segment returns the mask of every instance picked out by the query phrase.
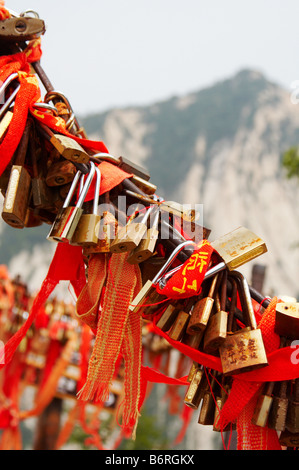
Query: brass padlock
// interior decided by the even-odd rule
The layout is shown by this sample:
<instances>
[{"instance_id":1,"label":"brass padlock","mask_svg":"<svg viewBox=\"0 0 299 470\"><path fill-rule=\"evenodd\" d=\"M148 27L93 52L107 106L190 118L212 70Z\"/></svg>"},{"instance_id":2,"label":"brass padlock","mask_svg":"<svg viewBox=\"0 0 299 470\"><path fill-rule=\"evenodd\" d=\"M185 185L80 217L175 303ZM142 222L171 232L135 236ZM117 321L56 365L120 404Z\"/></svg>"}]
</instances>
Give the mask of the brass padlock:
<instances>
[{"instance_id":1,"label":"brass padlock","mask_svg":"<svg viewBox=\"0 0 299 470\"><path fill-rule=\"evenodd\" d=\"M279 302L276 307L275 325L274 330L279 336L286 337L292 339L299 339L299 303L285 302Z\"/></svg>"},{"instance_id":2,"label":"brass padlock","mask_svg":"<svg viewBox=\"0 0 299 470\"><path fill-rule=\"evenodd\" d=\"M72 161L76 163L88 163L90 159L89 155L87 153L81 146L77 141L70 137L64 135L58 134L54 134L50 137L50 141L52 144L65 159Z\"/></svg>"},{"instance_id":3,"label":"brass padlock","mask_svg":"<svg viewBox=\"0 0 299 470\"><path fill-rule=\"evenodd\" d=\"M146 237L141 240L139 244L128 256L127 261L131 264L136 264L140 263L144 261L153 255L159 234L158 228L159 224L160 211L157 206L155 216L152 224L147 230Z\"/></svg>"},{"instance_id":4,"label":"brass padlock","mask_svg":"<svg viewBox=\"0 0 299 470\"><path fill-rule=\"evenodd\" d=\"M51 187L56 186L63 186L69 183L71 183L77 171L75 165L71 162L64 159L53 162L48 169L46 176L46 184Z\"/></svg>"},{"instance_id":5,"label":"brass padlock","mask_svg":"<svg viewBox=\"0 0 299 470\"><path fill-rule=\"evenodd\" d=\"M268 362L261 331L257 326L253 308L248 284L244 276L238 272L234 271L229 274L235 277L239 283L240 289L240 298L242 305L242 310L246 312L250 328L244 328L236 332L231 335L227 335L224 342L219 349L223 372L224 375L237 374L267 366Z\"/></svg>"},{"instance_id":6,"label":"brass padlock","mask_svg":"<svg viewBox=\"0 0 299 470\"><path fill-rule=\"evenodd\" d=\"M269 382L265 385L263 393L259 395L254 412L251 422L256 425L264 428L267 424L269 415L273 400L273 391L275 383L273 382Z\"/></svg>"},{"instance_id":7,"label":"brass padlock","mask_svg":"<svg viewBox=\"0 0 299 470\"><path fill-rule=\"evenodd\" d=\"M244 227L240 227L210 243L212 246L218 253L223 260L226 266L230 270L234 270L246 263L267 252L267 248L265 242L253 232Z\"/></svg>"},{"instance_id":8,"label":"brass padlock","mask_svg":"<svg viewBox=\"0 0 299 470\"><path fill-rule=\"evenodd\" d=\"M286 426L286 421L289 401L288 398L288 381L282 381L276 383L277 391L273 391L273 399L271 408L269 413L268 420L268 427L277 431L281 431L285 430Z\"/></svg>"},{"instance_id":9,"label":"brass padlock","mask_svg":"<svg viewBox=\"0 0 299 470\"><path fill-rule=\"evenodd\" d=\"M115 239L111 244L110 251L113 253L120 253L134 250L139 244L147 231L147 222L155 206L151 205L141 217L141 221L138 222L139 217L138 216L129 223L119 230Z\"/></svg>"},{"instance_id":10,"label":"brass padlock","mask_svg":"<svg viewBox=\"0 0 299 470\"><path fill-rule=\"evenodd\" d=\"M97 245L99 240L99 236L101 217L98 213L99 198L101 178L101 173L98 167L94 166L96 174L96 181L94 197L93 202L93 213L83 213L80 218L70 242L71 245L75 245L87 247L92 247Z\"/></svg>"},{"instance_id":11,"label":"brass padlock","mask_svg":"<svg viewBox=\"0 0 299 470\"><path fill-rule=\"evenodd\" d=\"M292 385L292 391L288 406L287 416L286 423L286 427L290 432L294 433L298 433L299 431L299 379L297 378L296 378L291 385Z\"/></svg>"},{"instance_id":12,"label":"brass padlock","mask_svg":"<svg viewBox=\"0 0 299 470\"><path fill-rule=\"evenodd\" d=\"M174 302L172 302L172 303L168 305L166 309L163 313L159 319L156 324L156 326L164 332L167 332L171 327L176 319L177 316L180 310L180 307Z\"/></svg>"},{"instance_id":13,"label":"brass padlock","mask_svg":"<svg viewBox=\"0 0 299 470\"><path fill-rule=\"evenodd\" d=\"M3 206L2 217L5 222L12 227L21 229L24 228L31 191L31 178L29 172L24 167L27 151L32 122L30 118L27 122L23 135L17 149L14 163L12 167Z\"/></svg>"},{"instance_id":14,"label":"brass padlock","mask_svg":"<svg viewBox=\"0 0 299 470\"><path fill-rule=\"evenodd\" d=\"M222 376L221 385L221 389L219 386L217 395L215 398L215 410L213 427L213 431L218 432L229 432L236 429L236 423L232 422L228 423L227 426L221 429L221 423L220 418L222 409L229 395L231 388L231 382L229 377Z\"/></svg>"},{"instance_id":15,"label":"brass padlock","mask_svg":"<svg viewBox=\"0 0 299 470\"><path fill-rule=\"evenodd\" d=\"M279 438L279 442L281 446L286 447L290 449L298 449L299 447L299 433L293 433L286 429L285 430L281 432Z\"/></svg>"},{"instance_id":16,"label":"brass padlock","mask_svg":"<svg viewBox=\"0 0 299 470\"><path fill-rule=\"evenodd\" d=\"M222 345L225 339L227 334L227 330L228 314L226 311L227 289L227 272L226 269L223 273L221 281L221 287L220 300L217 292L216 297L216 302L217 312L211 316L208 323L204 333L203 348L203 352L210 354L217 354L220 346Z\"/></svg>"},{"instance_id":17,"label":"brass padlock","mask_svg":"<svg viewBox=\"0 0 299 470\"><path fill-rule=\"evenodd\" d=\"M95 172L95 166L91 161L91 166L90 171L82 190L79 195L78 200L75 206L70 206L71 201L81 175L80 171L77 172L74 179L67 197L60 212L58 214L51 229L47 239L51 241L68 243L72 237L83 211L82 207L88 190Z\"/></svg>"},{"instance_id":18,"label":"brass padlock","mask_svg":"<svg viewBox=\"0 0 299 470\"><path fill-rule=\"evenodd\" d=\"M216 395L216 386L217 384L215 380L215 377L212 377L210 381L210 389L206 390L203 395L202 401L202 405L200 411L199 417L198 419L198 423L204 425L213 425L214 421L215 411L215 400L214 396Z\"/></svg>"},{"instance_id":19,"label":"brass padlock","mask_svg":"<svg viewBox=\"0 0 299 470\"><path fill-rule=\"evenodd\" d=\"M83 246L83 251L84 255L88 256L92 254L99 253L109 253L112 240L115 238L117 231L118 227L118 223L116 219L112 213L108 211L103 211L100 221L99 230L98 240L97 245L91 246Z\"/></svg>"},{"instance_id":20,"label":"brass padlock","mask_svg":"<svg viewBox=\"0 0 299 470\"><path fill-rule=\"evenodd\" d=\"M192 375L190 380L190 384L185 395L184 400L184 404L193 409L198 409L202 396L201 383L202 385L204 374L204 367L193 364L193 366L190 371Z\"/></svg>"},{"instance_id":21,"label":"brass padlock","mask_svg":"<svg viewBox=\"0 0 299 470\"><path fill-rule=\"evenodd\" d=\"M50 210L55 207L54 202L54 193L52 193L50 188L47 185L45 179L45 172L46 168L45 161L45 156L43 153L44 148L37 141L37 137L34 126L33 127L29 142L29 146L31 157L33 177L32 178L32 203L35 208L40 209Z\"/></svg>"},{"instance_id":22,"label":"brass padlock","mask_svg":"<svg viewBox=\"0 0 299 470\"><path fill-rule=\"evenodd\" d=\"M144 306L162 301L167 298L156 291L156 287L162 277L171 265L178 255L185 247L190 245L195 246L194 242L186 241L176 247L168 259L159 270L152 281L148 280L134 299L128 309L132 312L147 316L152 313L160 307L156 306Z\"/></svg>"},{"instance_id":23,"label":"brass padlock","mask_svg":"<svg viewBox=\"0 0 299 470\"><path fill-rule=\"evenodd\" d=\"M190 317L190 310L193 306L194 302L193 298L190 298L182 310L180 310L168 334L170 338L174 340L179 341L183 338L184 334L186 331L187 327Z\"/></svg>"},{"instance_id":24,"label":"brass padlock","mask_svg":"<svg viewBox=\"0 0 299 470\"><path fill-rule=\"evenodd\" d=\"M208 296L201 299L196 302L192 310L187 330L187 333L191 335L199 332L205 329L208 323L212 310L214 303L214 293L216 289L219 275L218 272L213 278L209 289Z\"/></svg>"}]
</instances>

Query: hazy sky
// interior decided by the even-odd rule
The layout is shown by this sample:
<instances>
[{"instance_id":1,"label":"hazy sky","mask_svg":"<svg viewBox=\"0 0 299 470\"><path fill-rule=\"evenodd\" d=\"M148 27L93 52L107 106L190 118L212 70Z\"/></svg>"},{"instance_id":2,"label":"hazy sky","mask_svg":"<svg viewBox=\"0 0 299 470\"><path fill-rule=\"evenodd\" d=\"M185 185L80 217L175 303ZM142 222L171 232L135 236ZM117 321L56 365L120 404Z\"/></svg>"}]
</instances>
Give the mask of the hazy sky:
<instances>
[{"instance_id":1,"label":"hazy sky","mask_svg":"<svg viewBox=\"0 0 299 470\"><path fill-rule=\"evenodd\" d=\"M47 31L42 40L43 53L42 64L56 89L63 92L69 99L76 113L80 115L89 112L103 111L113 107L148 104L197 90L231 76L242 68L253 68L261 71L270 79L290 89L292 81L299 80L299 0L126 0L81 0L6 0L6 6L19 13L27 9L35 9L46 22Z\"/></svg>"}]
</instances>

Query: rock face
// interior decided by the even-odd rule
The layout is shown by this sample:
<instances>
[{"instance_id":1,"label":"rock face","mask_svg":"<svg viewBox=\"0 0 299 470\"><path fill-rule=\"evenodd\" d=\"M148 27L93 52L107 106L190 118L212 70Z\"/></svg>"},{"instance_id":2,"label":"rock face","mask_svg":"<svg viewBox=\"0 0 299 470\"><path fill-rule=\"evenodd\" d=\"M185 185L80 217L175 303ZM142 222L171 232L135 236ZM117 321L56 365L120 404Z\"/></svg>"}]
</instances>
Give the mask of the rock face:
<instances>
[{"instance_id":1,"label":"rock face","mask_svg":"<svg viewBox=\"0 0 299 470\"><path fill-rule=\"evenodd\" d=\"M166 198L187 204L203 204L204 224L212 230L210 241L242 225L254 231L266 241L269 252L255 261L267 266L265 289L266 295L283 294L298 297L299 251L296 247L299 240L298 204L299 186L297 182L287 180L281 164L282 154L290 146L299 144L299 107L292 103L290 92L271 82L258 72L250 70L243 70L233 77L198 92L140 108L113 110L107 113L88 117L84 123L95 138L103 140L112 154L125 156L149 169L152 181L158 186L159 193ZM244 266L241 270L250 279L252 263Z\"/></svg>"},{"instance_id":2,"label":"rock face","mask_svg":"<svg viewBox=\"0 0 299 470\"><path fill-rule=\"evenodd\" d=\"M282 152L291 146L299 144L299 107L292 103L290 92L271 82L257 71L243 70L233 77L215 84L210 87L182 97L176 97L149 106L110 110L104 113L89 116L81 120L91 138L104 141L112 155L118 156L122 155L149 169L151 176L151 181L157 185L159 194L167 199L188 204L203 204L204 225L212 230L210 241L242 225L254 231L266 241L269 252L255 261L267 266L265 289L265 295L282 294L298 297L299 253L297 246L299 239L298 207L299 185L296 181L287 181L281 165ZM2 223L1 242L2 262L9 262L12 269L32 279L24 255L19 252L28 251L32 256L33 265L37 266L35 257L40 260L45 275L46 269L43 257L47 260L54 246L33 251L29 241L43 243L47 228L42 228L37 232L25 230L16 238L13 251L6 249L11 242L11 230ZM252 262L240 270L250 278ZM39 287L34 280L34 289Z\"/></svg>"}]
</instances>

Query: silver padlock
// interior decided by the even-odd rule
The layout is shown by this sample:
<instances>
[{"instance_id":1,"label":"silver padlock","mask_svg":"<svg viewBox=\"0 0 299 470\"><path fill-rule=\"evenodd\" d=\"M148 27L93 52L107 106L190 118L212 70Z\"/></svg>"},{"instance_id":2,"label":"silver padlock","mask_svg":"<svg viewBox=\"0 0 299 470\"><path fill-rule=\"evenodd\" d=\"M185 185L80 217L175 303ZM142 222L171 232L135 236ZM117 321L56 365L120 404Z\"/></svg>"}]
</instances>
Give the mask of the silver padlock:
<instances>
[{"instance_id":1,"label":"silver padlock","mask_svg":"<svg viewBox=\"0 0 299 470\"><path fill-rule=\"evenodd\" d=\"M61 210L56 217L47 239L51 241L68 243L71 240L78 223L83 212L82 207L88 191L95 172L95 166L91 161L91 167L87 178L80 192L78 200L75 206L70 206L70 204L79 180L81 176L81 172L77 172L74 179L66 199Z\"/></svg>"}]
</instances>

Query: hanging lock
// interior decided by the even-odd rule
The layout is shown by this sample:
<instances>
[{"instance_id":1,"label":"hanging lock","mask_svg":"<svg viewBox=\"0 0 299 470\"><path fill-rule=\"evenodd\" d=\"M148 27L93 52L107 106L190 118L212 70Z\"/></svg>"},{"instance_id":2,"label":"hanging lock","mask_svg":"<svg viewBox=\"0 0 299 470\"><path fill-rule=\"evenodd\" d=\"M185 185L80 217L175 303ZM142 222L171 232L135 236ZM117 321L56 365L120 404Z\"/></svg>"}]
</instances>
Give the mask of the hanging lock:
<instances>
[{"instance_id":1,"label":"hanging lock","mask_svg":"<svg viewBox=\"0 0 299 470\"><path fill-rule=\"evenodd\" d=\"M1 40L12 41L16 43L36 39L45 33L46 30L44 21L42 19L29 17L17 17L15 18L9 18L1 21L0 36Z\"/></svg>"},{"instance_id":2,"label":"hanging lock","mask_svg":"<svg viewBox=\"0 0 299 470\"><path fill-rule=\"evenodd\" d=\"M187 330L187 334L192 335L204 330L208 324L214 303L214 293L217 289L217 286L219 274L217 273L213 278L210 285L208 295L207 297L202 298L196 302L192 310L190 319L188 325Z\"/></svg>"},{"instance_id":3,"label":"hanging lock","mask_svg":"<svg viewBox=\"0 0 299 470\"><path fill-rule=\"evenodd\" d=\"M220 291L220 299L218 298L218 294L217 292L216 302L217 312L210 317L207 327L204 333L203 347L203 351L208 354L217 354L219 348L226 338L227 332L228 313L226 311L227 287L227 271L225 270L222 275Z\"/></svg>"},{"instance_id":4,"label":"hanging lock","mask_svg":"<svg viewBox=\"0 0 299 470\"><path fill-rule=\"evenodd\" d=\"M47 238L48 240L58 242L68 242L71 240L80 218L83 213L82 207L95 172L95 165L91 162L91 166L90 171L82 190L79 195L78 200L75 206L70 206L71 201L82 173L79 170L76 174L66 199L61 210L58 214Z\"/></svg>"},{"instance_id":5,"label":"hanging lock","mask_svg":"<svg viewBox=\"0 0 299 470\"><path fill-rule=\"evenodd\" d=\"M159 225L160 211L157 206L155 216L152 224L147 230L146 237L142 239L138 246L128 255L127 261L131 264L138 264L144 261L153 255L159 234L159 228L158 230Z\"/></svg>"},{"instance_id":6,"label":"hanging lock","mask_svg":"<svg viewBox=\"0 0 299 470\"><path fill-rule=\"evenodd\" d=\"M164 274L174 261L180 252L187 246L196 246L193 242L189 241L185 241L176 247L168 259L162 267L158 272L152 281L148 280L144 285L133 301L131 305L129 306L129 310L135 313L146 316L154 312L158 308L157 305L149 306L144 306L148 304L153 304L160 301L165 299L166 297L160 294L156 291L156 287Z\"/></svg>"},{"instance_id":7,"label":"hanging lock","mask_svg":"<svg viewBox=\"0 0 299 470\"><path fill-rule=\"evenodd\" d=\"M70 242L71 245L75 245L87 247L97 246L99 240L98 236L99 236L101 217L98 213L99 198L101 178L101 173L98 167L95 166L96 177L96 181L94 197L93 202L93 211L91 214L83 213L80 218Z\"/></svg>"},{"instance_id":8,"label":"hanging lock","mask_svg":"<svg viewBox=\"0 0 299 470\"><path fill-rule=\"evenodd\" d=\"M155 206L151 205L142 216L140 223L136 221L139 217L135 218L126 225L119 230L115 239L111 244L110 252L115 253L120 253L130 251L137 248L142 239L147 231L147 222Z\"/></svg>"},{"instance_id":9,"label":"hanging lock","mask_svg":"<svg viewBox=\"0 0 299 470\"><path fill-rule=\"evenodd\" d=\"M299 303L283 302L279 302L276 307L275 324L274 331L280 336L286 337L292 339L299 339Z\"/></svg>"},{"instance_id":10,"label":"hanging lock","mask_svg":"<svg viewBox=\"0 0 299 470\"><path fill-rule=\"evenodd\" d=\"M7 189L3 206L2 217L5 222L12 227L22 229L24 228L30 195L31 189L31 178L29 173L25 167L24 168L26 157L30 133L32 124L32 120L28 120L22 137L15 154L15 160L11 170Z\"/></svg>"},{"instance_id":11,"label":"hanging lock","mask_svg":"<svg viewBox=\"0 0 299 470\"><path fill-rule=\"evenodd\" d=\"M235 332L231 335L227 335L224 342L219 349L222 366L224 375L237 374L268 366L268 362L261 331L257 326L251 298L248 284L244 276L238 272L234 271L229 274L237 279L240 286L240 298L242 305L242 310L246 312L248 321L250 328L244 328Z\"/></svg>"},{"instance_id":12,"label":"hanging lock","mask_svg":"<svg viewBox=\"0 0 299 470\"><path fill-rule=\"evenodd\" d=\"M226 266L230 270L234 270L246 263L267 252L267 248L265 242L259 237L251 231L244 227L240 227L210 243L212 246L218 253L223 260Z\"/></svg>"}]
</instances>

